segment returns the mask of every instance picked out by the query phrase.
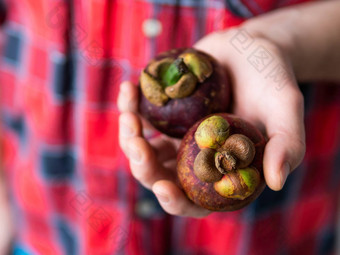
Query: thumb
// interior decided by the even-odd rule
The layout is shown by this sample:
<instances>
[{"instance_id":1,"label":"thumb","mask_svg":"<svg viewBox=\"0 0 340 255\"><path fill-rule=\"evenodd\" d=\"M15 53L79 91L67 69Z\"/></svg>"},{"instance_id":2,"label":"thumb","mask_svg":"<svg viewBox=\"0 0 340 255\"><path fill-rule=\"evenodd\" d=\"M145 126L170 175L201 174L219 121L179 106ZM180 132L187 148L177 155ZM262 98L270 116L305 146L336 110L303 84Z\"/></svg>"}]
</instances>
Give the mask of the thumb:
<instances>
[{"instance_id":1,"label":"thumb","mask_svg":"<svg viewBox=\"0 0 340 255\"><path fill-rule=\"evenodd\" d=\"M265 179L267 184L271 189L276 191L281 190L288 176L301 162L304 156L305 152L305 146L304 137L302 138L295 134L283 133L275 133L270 139L266 146L263 160L264 172Z\"/></svg>"}]
</instances>

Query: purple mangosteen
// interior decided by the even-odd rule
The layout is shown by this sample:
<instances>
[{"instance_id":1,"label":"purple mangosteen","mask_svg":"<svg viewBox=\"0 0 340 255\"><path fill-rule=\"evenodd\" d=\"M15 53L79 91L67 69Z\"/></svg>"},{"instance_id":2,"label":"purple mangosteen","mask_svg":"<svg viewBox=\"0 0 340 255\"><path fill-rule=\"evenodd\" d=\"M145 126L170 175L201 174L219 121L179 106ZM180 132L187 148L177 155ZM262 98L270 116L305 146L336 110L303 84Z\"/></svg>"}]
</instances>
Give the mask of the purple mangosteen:
<instances>
[{"instance_id":1,"label":"purple mangosteen","mask_svg":"<svg viewBox=\"0 0 340 255\"><path fill-rule=\"evenodd\" d=\"M225 71L212 56L192 48L187 48L183 49L175 49L162 53L150 62L142 72L140 78L140 90L139 111L156 129L172 137L182 138L192 125L201 118L212 113L225 112L229 105L230 83Z\"/></svg>"}]
</instances>

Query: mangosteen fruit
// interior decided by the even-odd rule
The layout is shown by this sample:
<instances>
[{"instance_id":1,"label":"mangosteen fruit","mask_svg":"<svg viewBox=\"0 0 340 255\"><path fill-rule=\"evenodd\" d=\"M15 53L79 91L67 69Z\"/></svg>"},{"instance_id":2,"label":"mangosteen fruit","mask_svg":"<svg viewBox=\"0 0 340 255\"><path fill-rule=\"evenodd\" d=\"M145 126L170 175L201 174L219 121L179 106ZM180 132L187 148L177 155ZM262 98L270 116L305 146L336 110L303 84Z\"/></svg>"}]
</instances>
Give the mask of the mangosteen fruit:
<instances>
[{"instance_id":1,"label":"mangosteen fruit","mask_svg":"<svg viewBox=\"0 0 340 255\"><path fill-rule=\"evenodd\" d=\"M141 73L139 84L140 91L139 112L158 130L172 137L182 138L191 126L197 121L207 115L219 112L225 112L229 105L230 83L225 71L213 57L201 51L191 48L176 49L165 52L161 54L152 60Z\"/></svg>"},{"instance_id":2,"label":"mangosteen fruit","mask_svg":"<svg viewBox=\"0 0 340 255\"><path fill-rule=\"evenodd\" d=\"M188 198L196 204L212 211L231 211L241 209L256 199L263 190L265 186L262 164L263 158L263 154L266 141L264 137L258 129L246 121L234 115L222 113L206 116L191 127L182 140L178 153L177 162L177 174L181 185Z\"/></svg>"}]
</instances>

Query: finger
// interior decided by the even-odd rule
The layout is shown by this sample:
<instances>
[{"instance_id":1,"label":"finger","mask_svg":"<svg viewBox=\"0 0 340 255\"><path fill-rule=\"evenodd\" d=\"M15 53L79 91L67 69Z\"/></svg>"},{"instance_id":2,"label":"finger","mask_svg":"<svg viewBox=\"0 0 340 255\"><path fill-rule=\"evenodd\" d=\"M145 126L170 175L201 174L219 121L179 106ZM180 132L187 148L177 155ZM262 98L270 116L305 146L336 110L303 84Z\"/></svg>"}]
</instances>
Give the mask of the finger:
<instances>
[{"instance_id":1,"label":"finger","mask_svg":"<svg viewBox=\"0 0 340 255\"><path fill-rule=\"evenodd\" d=\"M140 136L142 135L142 125L138 115L135 114L131 112L123 112L119 117L119 143L121 148L127 156L127 143L129 138Z\"/></svg>"},{"instance_id":2,"label":"finger","mask_svg":"<svg viewBox=\"0 0 340 255\"><path fill-rule=\"evenodd\" d=\"M269 114L266 116L267 120L265 122L269 139L265 149L264 158L264 174L269 187L274 190L281 190L289 173L293 171L302 161L305 153L305 131L303 118L303 98L301 92L300 92L292 87L290 89L286 88L287 95L276 100L279 105L272 107L278 109L273 114Z\"/></svg>"},{"instance_id":3,"label":"finger","mask_svg":"<svg viewBox=\"0 0 340 255\"><path fill-rule=\"evenodd\" d=\"M305 143L303 138L296 135L297 134L282 133L278 133L272 136L266 146L264 156L264 173L266 181L269 187L273 190L281 190L290 172L294 170L301 162L305 153Z\"/></svg>"},{"instance_id":4,"label":"finger","mask_svg":"<svg viewBox=\"0 0 340 255\"><path fill-rule=\"evenodd\" d=\"M153 185L152 189L158 199L159 203L166 212L172 215L192 217L199 218L204 217L212 213L208 210L200 207L191 202L179 188L172 182L164 180L160 180Z\"/></svg>"},{"instance_id":5,"label":"finger","mask_svg":"<svg viewBox=\"0 0 340 255\"><path fill-rule=\"evenodd\" d=\"M120 86L120 90L118 96L117 103L118 107L121 112L133 112L137 113L138 111L138 89L135 85L128 81L124 81ZM143 125L143 132L147 134L145 135L152 134L156 131L155 130L149 122L143 118L141 118L141 121Z\"/></svg>"},{"instance_id":6,"label":"finger","mask_svg":"<svg viewBox=\"0 0 340 255\"><path fill-rule=\"evenodd\" d=\"M177 148L179 147L178 142L176 139L170 139L164 138L166 137L162 135L152 139L151 138L149 142L153 148L157 151L157 157L160 162L162 162L166 161L170 159L175 159L177 155Z\"/></svg>"},{"instance_id":7,"label":"finger","mask_svg":"<svg viewBox=\"0 0 340 255\"><path fill-rule=\"evenodd\" d=\"M163 179L175 181L175 172L170 171L164 168L157 159L156 154L152 147L146 140L141 137L133 137L128 140L128 155L130 162L130 168L133 176L144 186L150 190L152 186L156 181Z\"/></svg>"},{"instance_id":8,"label":"finger","mask_svg":"<svg viewBox=\"0 0 340 255\"><path fill-rule=\"evenodd\" d=\"M125 81L121 83L120 88L120 89L117 101L118 107L121 112L128 112L126 111L137 112L138 110L138 91L137 87L130 82L129 81Z\"/></svg>"},{"instance_id":9,"label":"finger","mask_svg":"<svg viewBox=\"0 0 340 255\"><path fill-rule=\"evenodd\" d=\"M137 114L130 112L125 112L120 115L119 120L119 142L120 146L127 156L127 142L129 138L140 136L143 137L145 129L145 127L142 132L142 121ZM180 141L177 139L170 139L165 136L157 136L156 138L152 138L149 142L154 149L157 153L157 158L161 163L170 159L176 158L177 153L177 149L179 146Z\"/></svg>"}]
</instances>

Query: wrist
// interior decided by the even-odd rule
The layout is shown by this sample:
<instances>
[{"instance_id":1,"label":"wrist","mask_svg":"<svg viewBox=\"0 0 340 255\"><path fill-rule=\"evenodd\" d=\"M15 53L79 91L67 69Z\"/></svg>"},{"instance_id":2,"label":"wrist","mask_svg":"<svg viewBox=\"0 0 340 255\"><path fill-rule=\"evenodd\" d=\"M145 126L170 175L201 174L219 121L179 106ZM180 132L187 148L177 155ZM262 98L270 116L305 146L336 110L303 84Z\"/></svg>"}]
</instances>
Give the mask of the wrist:
<instances>
[{"instance_id":1,"label":"wrist","mask_svg":"<svg viewBox=\"0 0 340 255\"><path fill-rule=\"evenodd\" d=\"M302 4L298 6L283 8L251 19L242 24L240 28L244 29L255 38L263 38L275 44L280 50L284 58L289 62L293 69L296 78L300 81L315 81L319 80L328 81L340 81L340 75L339 71L340 61L340 51L336 51L340 41L340 36L338 32L340 21L340 17L338 14L340 9L340 5L339 1L319 1L317 2Z\"/></svg>"}]
</instances>

